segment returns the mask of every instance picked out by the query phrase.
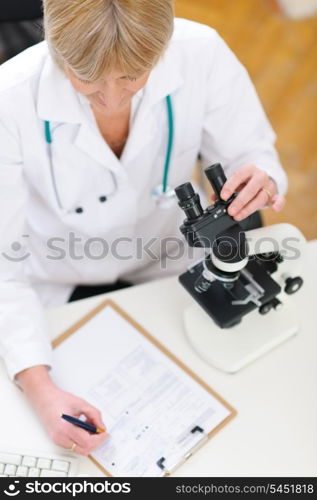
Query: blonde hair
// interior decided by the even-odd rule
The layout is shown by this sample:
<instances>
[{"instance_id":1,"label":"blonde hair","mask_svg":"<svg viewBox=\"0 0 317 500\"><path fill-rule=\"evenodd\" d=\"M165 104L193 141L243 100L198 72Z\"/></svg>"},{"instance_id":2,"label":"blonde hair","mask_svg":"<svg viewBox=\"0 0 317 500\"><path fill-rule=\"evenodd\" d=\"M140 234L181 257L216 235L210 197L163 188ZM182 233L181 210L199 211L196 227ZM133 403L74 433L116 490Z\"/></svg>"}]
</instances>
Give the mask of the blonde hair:
<instances>
[{"instance_id":1,"label":"blonde hair","mask_svg":"<svg viewBox=\"0 0 317 500\"><path fill-rule=\"evenodd\" d=\"M52 56L59 67L65 70L65 64L70 66L78 77L90 81L98 80L105 74L115 69L119 69L129 76L138 76L153 68L163 53L172 35L174 14L173 7L173 0L44 0L44 23L46 39Z\"/></svg>"}]
</instances>

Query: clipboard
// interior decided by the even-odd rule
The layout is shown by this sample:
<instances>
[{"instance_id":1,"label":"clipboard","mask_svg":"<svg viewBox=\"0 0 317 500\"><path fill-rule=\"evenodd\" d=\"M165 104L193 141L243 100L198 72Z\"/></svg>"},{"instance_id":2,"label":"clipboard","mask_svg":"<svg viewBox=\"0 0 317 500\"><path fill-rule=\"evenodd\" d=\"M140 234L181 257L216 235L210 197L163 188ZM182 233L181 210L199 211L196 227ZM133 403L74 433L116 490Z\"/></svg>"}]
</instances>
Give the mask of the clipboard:
<instances>
[{"instance_id":1,"label":"clipboard","mask_svg":"<svg viewBox=\"0 0 317 500\"><path fill-rule=\"evenodd\" d=\"M225 409L226 415L215 427L208 431L199 423L193 422L193 424L178 436L178 441L173 444L167 453L162 453L155 457L155 475L161 477L168 476L172 473L230 421L237 415L236 410L211 388L182 362L137 322L132 318L112 300L105 300L99 305L59 336L51 343L55 353L58 354L59 348L69 339L75 340L74 334L79 330L84 328L101 313L105 312L109 308L115 313L145 339L148 341L149 345L159 352L169 365L174 367L183 376L191 379L192 383L201 391L209 395L220 405ZM89 459L108 477L112 477L117 476L110 470L106 469L103 463L96 457L89 455Z\"/></svg>"}]
</instances>

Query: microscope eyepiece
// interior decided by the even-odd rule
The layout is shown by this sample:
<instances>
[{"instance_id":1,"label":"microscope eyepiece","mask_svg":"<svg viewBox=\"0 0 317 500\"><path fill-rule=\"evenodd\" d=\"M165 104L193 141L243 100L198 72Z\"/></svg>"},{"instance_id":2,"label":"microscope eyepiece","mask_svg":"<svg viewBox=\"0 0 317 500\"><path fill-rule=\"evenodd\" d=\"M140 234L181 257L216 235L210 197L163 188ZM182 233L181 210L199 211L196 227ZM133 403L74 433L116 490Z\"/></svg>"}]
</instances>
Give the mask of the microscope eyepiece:
<instances>
[{"instance_id":1,"label":"microscope eyepiece","mask_svg":"<svg viewBox=\"0 0 317 500\"><path fill-rule=\"evenodd\" d=\"M186 201L194 196L195 194L194 190L191 183L189 182L187 182L175 188L175 192L180 202Z\"/></svg>"},{"instance_id":2,"label":"microscope eyepiece","mask_svg":"<svg viewBox=\"0 0 317 500\"><path fill-rule=\"evenodd\" d=\"M220 194L223 186L225 183L227 179L225 175L224 171L220 163L217 163L205 169L205 173L209 181L212 186L214 191L218 197L219 198L220 198Z\"/></svg>"},{"instance_id":3,"label":"microscope eyepiece","mask_svg":"<svg viewBox=\"0 0 317 500\"><path fill-rule=\"evenodd\" d=\"M187 217L188 222L195 220L203 215L204 212L200 202L200 196L195 192L191 183L187 182L176 187L175 192L179 200L179 205L185 213Z\"/></svg>"}]
</instances>

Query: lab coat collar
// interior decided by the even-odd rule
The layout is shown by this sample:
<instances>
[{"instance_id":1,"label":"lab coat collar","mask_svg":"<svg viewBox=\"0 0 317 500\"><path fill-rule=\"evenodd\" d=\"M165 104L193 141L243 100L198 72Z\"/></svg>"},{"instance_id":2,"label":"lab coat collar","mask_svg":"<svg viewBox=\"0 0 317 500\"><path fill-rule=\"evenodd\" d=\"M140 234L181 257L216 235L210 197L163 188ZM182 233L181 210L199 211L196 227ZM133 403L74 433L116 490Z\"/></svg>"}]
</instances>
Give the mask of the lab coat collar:
<instances>
[{"instance_id":1,"label":"lab coat collar","mask_svg":"<svg viewBox=\"0 0 317 500\"><path fill-rule=\"evenodd\" d=\"M49 53L44 64L39 83L37 106L37 113L40 119L56 122L71 123L83 123L87 122L87 109L85 112L85 104L82 98L73 88L70 82L66 76L57 66L53 61ZM181 74L177 57L174 56L173 44L165 53L157 65L151 72L149 79L144 89L139 93L145 105L150 107L163 99L168 95L172 93L183 84L183 78Z\"/></svg>"},{"instance_id":2,"label":"lab coat collar","mask_svg":"<svg viewBox=\"0 0 317 500\"><path fill-rule=\"evenodd\" d=\"M39 82L37 112L40 119L52 122L80 124L75 140L77 147L96 160L124 178L126 177L125 167L148 145L158 132L157 124L154 114L151 110L152 106L161 102L183 84L183 80L176 57L173 57L173 50L169 48L160 61L152 71L144 89L134 96L134 101L141 98L138 111L128 140L121 159L118 160L107 144L103 141L102 137L94 132L96 125L88 100L76 92L65 75L55 64L49 54L45 62Z\"/></svg>"},{"instance_id":3,"label":"lab coat collar","mask_svg":"<svg viewBox=\"0 0 317 500\"><path fill-rule=\"evenodd\" d=\"M172 49L168 49L160 61L152 71L145 87L141 103L126 146L121 159L123 164L127 164L135 158L149 143L159 132L158 125L152 107L159 103L165 105L164 101L167 95L173 94L184 82L183 78L181 74L177 57L173 57ZM140 168L140 175L142 178L142 168Z\"/></svg>"},{"instance_id":4,"label":"lab coat collar","mask_svg":"<svg viewBox=\"0 0 317 500\"><path fill-rule=\"evenodd\" d=\"M149 79L145 88L145 98L148 106L152 106L162 100L168 95L170 95L183 85L184 81L180 68L179 59L174 53L174 48L172 45L165 53L157 65L152 69Z\"/></svg>"}]
</instances>

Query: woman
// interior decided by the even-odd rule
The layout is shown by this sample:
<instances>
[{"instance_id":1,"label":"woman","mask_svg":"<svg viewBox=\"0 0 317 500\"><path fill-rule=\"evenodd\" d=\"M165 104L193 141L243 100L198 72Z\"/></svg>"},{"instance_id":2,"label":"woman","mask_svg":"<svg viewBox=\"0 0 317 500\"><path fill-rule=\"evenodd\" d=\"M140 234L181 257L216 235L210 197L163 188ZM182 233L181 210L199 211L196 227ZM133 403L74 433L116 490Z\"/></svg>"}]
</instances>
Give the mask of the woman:
<instances>
[{"instance_id":1,"label":"woman","mask_svg":"<svg viewBox=\"0 0 317 500\"><path fill-rule=\"evenodd\" d=\"M273 145L274 135L245 70L215 31L208 27L184 20L173 20L173 0L44 0L44 17L46 41L24 52L2 66L0 72L1 280L1 351L10 376L18 383L37 412L51 437L57 444L86 455L107 438L105 434L93 436L57 418L61 412L74 415L83 414L98 427L105 426L97 409L73 395L64 392L54 384L49 374L50 352L42 310L43 305L55 305L67 302L76 284L114 283L119 279L138 282L169 272L176 272L175 262L169 262L162 270L162 261L152 257L164 239L177 236L182 213L173 199L159 205L153 193L160 186L172 133L173 139L168 182L172 188L191 178L196 158L199 153L205 166L218 162L223 163L228 179L221 196L226 199L236 190L241 190L228 211L239 222L265 205L277 211L283 207L286 179ZM139 255L137 241L145 247L150 243L152 251Z\"/></svg>"}]
</instances>

